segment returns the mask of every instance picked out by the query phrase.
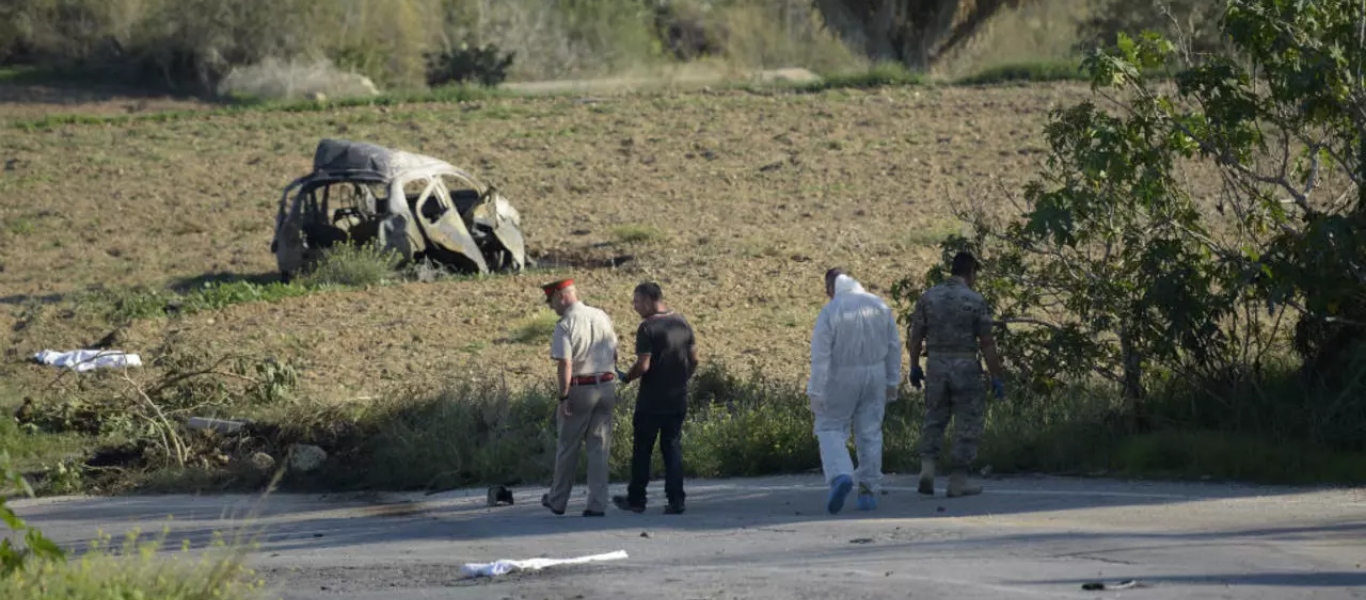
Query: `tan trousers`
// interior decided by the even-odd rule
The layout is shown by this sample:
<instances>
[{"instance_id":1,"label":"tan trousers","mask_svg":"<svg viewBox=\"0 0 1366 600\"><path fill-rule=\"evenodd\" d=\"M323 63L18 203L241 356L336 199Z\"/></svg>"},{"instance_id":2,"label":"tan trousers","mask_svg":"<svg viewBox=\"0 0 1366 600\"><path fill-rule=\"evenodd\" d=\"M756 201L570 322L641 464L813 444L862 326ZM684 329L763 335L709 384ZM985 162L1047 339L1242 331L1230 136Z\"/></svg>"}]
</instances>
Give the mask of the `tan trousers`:
<instances>
[{"instance_id":1,"label":"tan trousers","mask_svg":"<svg viewBox=\"0 0 1366 600\"><path fill-rule=\"evenodd\" d=\"M553 479L548 499L550 506L559 512L565 510L576 476L581 445L586 445L588 498L586 510L605 513L608 500L608 463L613 421L613 412L616 402L615 381L592 385L572 386L567 401L572 415L566 417L557 408L558 426L558 446Z\"/></svg>"}]
</instances>

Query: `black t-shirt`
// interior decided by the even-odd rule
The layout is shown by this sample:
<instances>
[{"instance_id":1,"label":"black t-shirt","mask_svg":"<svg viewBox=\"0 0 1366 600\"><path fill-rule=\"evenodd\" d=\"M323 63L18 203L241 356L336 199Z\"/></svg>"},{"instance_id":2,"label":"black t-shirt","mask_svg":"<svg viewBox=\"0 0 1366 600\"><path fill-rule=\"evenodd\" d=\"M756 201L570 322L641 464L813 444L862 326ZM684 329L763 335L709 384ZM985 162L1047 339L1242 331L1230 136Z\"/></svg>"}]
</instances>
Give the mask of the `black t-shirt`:
<instances>
[{"instance_id":1,"label":"black t-shirt","mask_svg":"<svg viewBox=\"0 0 1366 600\"><path fill-rule=\"evenodd\" d=\"M640 379L637 408L640 412L672 414L686 412L687 398L687 384L690 374L689 356L695 342L693 330L684 318L672 311L651 316L642 321L636 333L636 354L651 354L650 368Z\"/></svg>"}]
</instances>

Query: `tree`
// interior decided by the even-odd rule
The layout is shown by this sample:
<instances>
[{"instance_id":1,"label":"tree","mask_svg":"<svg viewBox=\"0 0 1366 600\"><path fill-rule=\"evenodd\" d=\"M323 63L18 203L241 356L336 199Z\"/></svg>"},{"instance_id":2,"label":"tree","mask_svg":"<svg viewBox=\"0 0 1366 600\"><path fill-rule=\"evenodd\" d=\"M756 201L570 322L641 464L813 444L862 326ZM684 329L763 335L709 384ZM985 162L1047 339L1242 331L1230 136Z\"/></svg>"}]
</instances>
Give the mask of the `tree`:
<instances>
[{"instance_id":1,"label":"tree","mask_svg":"<svg viewBox=\"0 0 1366 600\"><path fill-rule=\"evenodd\" d=\"M870 59L896 61L914 69L928 69L940 57L975 37L994 16L1003 10L1019 7L1039 0L813 0L825 20L848 43L860 47Z\"/></svg>"},{"instance_id":2,"label":"tree","mask_svg":"<svg viewBox=\"0 0 1366 600\"><path fill-rule=\"evenodd\" d=\"M1137 38L1120 33L1113 48L1093 51L1083 65L1108 112L1092 100L1052 113L1045 132L1051 152L1043 173L1025 188L1016 213L1000 217L981 207L959 214L977 228L973 239L950 238L944 249L973 248L985 258L984 294L995 303L1003 325L1029 330L1004 334L1002 346L1013 369L1034 386L1050 386L1096 372L1117 383L1135 404L1144 397L1152 373L1180 375L1206 388L1257 375L1287 316L1297 320L1298 348L1308 371L1330 386L1359 385L1361 375L1344 366L1361 353L1366 311L1366 193L1360 184L1366 175L1366 34L1366 6L1343 0L1229 0L1220 24L1231 50L1211 53L1194 66L1188 50L1151 31ZM1224 192L1213 202L1196 201L1177 171L1191 162L1215 167ZM1178 70L1174 91L1163 91L1148 74ZM913 278L897 286L903 299L919 287ZM936 267L925 282L943 277Z\"/></svg>"}]
</instances>

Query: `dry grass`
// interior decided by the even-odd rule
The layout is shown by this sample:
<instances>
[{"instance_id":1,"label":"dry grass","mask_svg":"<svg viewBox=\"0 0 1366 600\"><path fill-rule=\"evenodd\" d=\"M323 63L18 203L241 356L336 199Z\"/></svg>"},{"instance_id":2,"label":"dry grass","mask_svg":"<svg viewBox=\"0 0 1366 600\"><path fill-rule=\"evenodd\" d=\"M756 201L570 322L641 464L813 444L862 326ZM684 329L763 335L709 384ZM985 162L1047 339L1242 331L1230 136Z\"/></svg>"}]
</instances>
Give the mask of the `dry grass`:
<instances>
[{"instance_id":1,"label":"dry grass","mask_svg":"<svg viewBox=\"0 0 1366 600\"><path fill-rule=\"evenodd\" d=\"M65 317L62 304L24 306L25 302L73 293L90 286L164 285L215 275L269 277L275 267L268 249L279 188L307 170L318 135L336 135L413 149L453 159L499 185L522 213L532 253L576 265L629 254L635 258L615 268L570 268L588 302L609 310L626 345L635 327L630 290L643 279L660 280L671 302L696 324L704 357L794 380L804 376L809 323L823 302L821 272L840 263L878 294L906 272L922 272L937 256L932 237L947 232L951 206L970 201L1001 202L988 191L997 183L1016 190L1036 171L1046 111L1089 95L1082 85L1054 84L1010 89L890 88L758 95L743 91L615 97L588 104L572 98L495 98L464 106L440 103L363 107L299 113L253 112L156 122L58 126L48 131L10 131L0 141L0 156L18 158L17 168L0 178L0 196L49 200L0 204L4 223L28 222L25 235L0 237L0 285L6 301L0 320L14 358L44 349L83 346L107 333L107 323ZM336 291L133 322L120 336L127 351L153 352L172 331L182 344L281 357L301 365L302 391L323 399L378 395L396 385L444 382L463 377L518 386L549 379L545 350L507 341L516 326L543 309L537 285L552 274L531 273ZM4 373L31 382L52 375L41 367L9 363ZM12 331L21 317L32 325Z\"/></svg>"},{"instance_id":2,"label":"dry grass","mask_svg":"<svg viewBox=\"0 0 1366 600\"><path fill-rule=\"evenodd\" d=\"M1073 48L1078 39L1077 24L1088 16L1090 0L1043 0L1028 4L1018 9L1004 11L992 20L977 39L968 44L954 55L946 58L936 69L936 74L953 79L966 77L985 69L1023 63L1060 62L1076 58Z\"/></svg>"},{"instance_id":3,"label":"dry grass","mask_svg":"<svg viewBox=\"0 0 1366 600\"><path fill-rule=\"evenodd\" d=\"M268 597L263 592L263 583L246 564L246 549L225 545L218 536L208 552L196 552L184 547L178 552L168 552L160 539L145 540L130 534L119 547L111 544L112 538L104 534L69 561L28 561L24 567L0 579L0 596L10 600L95 600L155 598L161 600L252 600Z\"/></svg>"}]
</instances>

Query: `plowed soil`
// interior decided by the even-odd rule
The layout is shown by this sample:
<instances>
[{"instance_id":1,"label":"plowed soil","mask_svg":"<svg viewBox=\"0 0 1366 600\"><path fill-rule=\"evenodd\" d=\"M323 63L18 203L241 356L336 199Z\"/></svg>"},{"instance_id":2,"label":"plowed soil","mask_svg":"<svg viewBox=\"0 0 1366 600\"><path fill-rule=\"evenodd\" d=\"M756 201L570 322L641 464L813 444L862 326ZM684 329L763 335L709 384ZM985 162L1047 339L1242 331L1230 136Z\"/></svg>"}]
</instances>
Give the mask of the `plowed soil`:
<instances>
[{"instance_id":1,"label":"plowed soil","mask_svg":"<svg viewBox=\"0 0 1366 600\"><path fill-rule=\"evenodd\" d=\"M257 112L102 125L81 124L36 131L11 129L0 136L0 218L0 301L11 346L5 370L23 378L51 375L21 360L43 348L70 349L108 333L104 324L44 319L45 325L13 330L26 306L94 286L177 285L209 277L269 279L275 268L269 248L279 190L309 169L314 144L323 136L365 140L443 157L496 184L521 212L529 245L544 263L568 267L519 275L408 284L242 305L180 318L136 321L120 338L124 350L150 352L172 331L183 344L293 360L304 367L305 389L323 399L382 395L394 385L470 377L517 385L551 378L545 340L516 341L519 328L545 311L537 285L560 275L575 277L587 302L603 307L615 318L626 367L637 319L630 307L630 291L640 280L658 280L671 304L696 324L703 358L797 382L806 371L810 326L824 299L821 277L826 268L841 264L871 290L886 296L891 282L908 273L923 273L939 255L934 243L957 228L950 207L974 201L1006 206L1044 158L1042 130L1048 111L1091 96L1083 85L1050 84L1024 87L917 87L810 94L733 91L603 97L506 98L467 104L422 104L296 113ZM600 266L612 257L630 257L618 267ZM623 237L622 226L643 234Z\"/></svg>"}]
</instances>

